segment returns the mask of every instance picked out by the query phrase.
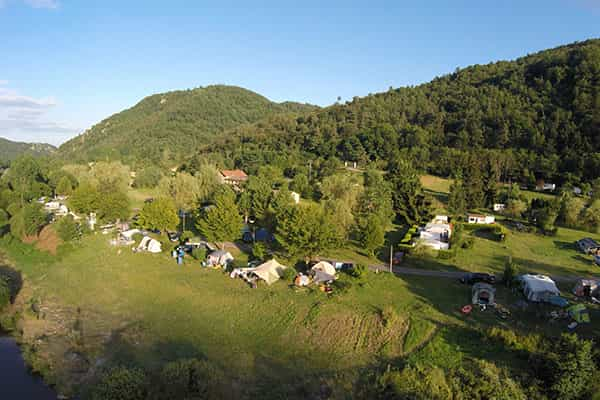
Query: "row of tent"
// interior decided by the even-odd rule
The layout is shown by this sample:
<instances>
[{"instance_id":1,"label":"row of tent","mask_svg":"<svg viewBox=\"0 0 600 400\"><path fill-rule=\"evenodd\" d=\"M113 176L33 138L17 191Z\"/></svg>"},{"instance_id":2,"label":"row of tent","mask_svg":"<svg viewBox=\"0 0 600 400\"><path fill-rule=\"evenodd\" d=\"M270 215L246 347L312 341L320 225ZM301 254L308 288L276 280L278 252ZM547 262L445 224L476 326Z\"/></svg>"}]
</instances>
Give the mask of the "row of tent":
<instances>
[{"instance_id":1,"label":"row of tent","mask_svg":"<svg viewBox=\"0 0 600 400\"><path fill-rule=\"evenodd\" d=\"M250 268L235 268L230 274L230 278L235 278L240 277L245 280L250 281L257 279L263 280L268 285L270 285L281 279L287 266L281 264L274 259L272 259L256 267Z\"/></svg>"}]
</instances>

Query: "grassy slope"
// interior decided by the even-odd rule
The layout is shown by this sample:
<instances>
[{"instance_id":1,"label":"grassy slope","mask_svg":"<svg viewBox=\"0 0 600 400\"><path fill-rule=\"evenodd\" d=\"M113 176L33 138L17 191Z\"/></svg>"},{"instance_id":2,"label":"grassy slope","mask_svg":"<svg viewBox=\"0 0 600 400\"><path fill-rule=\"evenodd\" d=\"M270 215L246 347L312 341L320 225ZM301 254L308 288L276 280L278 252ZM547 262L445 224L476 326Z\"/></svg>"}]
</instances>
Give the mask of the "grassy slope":
<instances>
[{"instance_id":1,"label":"grassy slope","mask_svg":"<svg viewBox=\"0 0 600 400\"><path fill-rule=\"evenodd\" d=\"M600 268L594 264L593 259L580 253L574 246L575 241L587 236L600 240L600 236L577 230L564 228L559 228L557 236L551 237L510 230L506 241L502 243L493 241L479 236L475 233L468 234L475 239L475 248L468 250L459 250L456 258L452 260L438 260L434 264L426 260L419 260L411 259L412 263L425 267L439 269L457 269L469 271L481 271L498 272L502 271L504 263L510 254L523 272L528 271L545 273L555 275L587 275L600 273ZM447 195L451 182L443 178L427 175L422 177L422 182L426 190L443 195ZM552 195L534 192L522 191L527 197L555 198ZM500 216L499 221L503 223Z\"/></svg>"},{"instance_id":2,"label":"grassy slope","mask_svg":"<svg viewBox=\"0 0 600 400\"><path fill-rule=\"evenodd\" d=\"M131 326L141 327L136 336L137 345L133 347L129 342L112 343L109 350L116 359L136 360L146 366L156 367L163 361L186 356L203 356L250 380L263 373L292 381L299 368L309 374L325 371L350 371L372 364L381 356L399 356L404 353L402 345L409 315L416 310L413 320L420 321L422 310L430 310L429 317L446 322L446 317L412 294L404 281L384 274L372 275L364 287L354 284L347 293L331 298L318 291L295 292L282 282L255 290L249 288L240 280L234 280L218 271L200 268L197 262L178 267L167 255L134 254L126 248L119 250L108 246L108 236L98 234L85 239L77 249L58 259L40 257L37 253L22 255L12 252L12 257L42 299L52 299L53 304L82 309L85 315L98 316L84 323L95 333L94 326L101 325L115 329ZM401 316L396 328L387 332L381 321L380 310L389 305ZM428 330L421 331L422 324L417 322L411 334L411 347L420 344L427 336ZM88 341L89 352L100 354L103 344Z\"/></svg>"}]
</instances>

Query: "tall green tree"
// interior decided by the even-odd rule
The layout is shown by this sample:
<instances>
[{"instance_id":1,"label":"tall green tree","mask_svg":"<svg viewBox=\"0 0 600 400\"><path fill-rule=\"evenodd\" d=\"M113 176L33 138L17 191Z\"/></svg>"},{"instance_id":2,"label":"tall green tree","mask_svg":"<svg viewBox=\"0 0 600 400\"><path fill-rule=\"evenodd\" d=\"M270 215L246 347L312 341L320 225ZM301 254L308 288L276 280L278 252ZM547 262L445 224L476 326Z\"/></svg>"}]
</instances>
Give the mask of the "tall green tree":
<instances>
[{"instance_id":1,"label":"tall green tree","mask_svg":"<svg viewBox=\"0 0 600 400\"><path fill-rule=\"evenodd\" d=\"M212 205L200 210L196 221L196 225L201 234L209 241L222 243L238 239L241 235L241 231L243 226L243 222L235 200L236 200L235 194L230 188L223 186L216 192L212 201Z\"/></svg>"},{"instance_id":2,"label":"tall green tree","mask_svg":"<svg viewBox=\"0 0 600 400\"><path fill-rule=\"evenodd\" d=\"M179 223L178 212L172 199L162 197L144 205L144 206L140 212L138 222L143 228L153 230L159 230L165 233L169 230L175 230Z\"/></svg>"},{"instance_id":3,"label":"tall green tree","mask_svg":"<svg viewBox=\"0 0 600 400\"><path fill-rule=\"evenodd\" d=\"M468 159L466 167L464 170L464 186L466 194L467 208L479 208L484 206L485 193L484 192L484 180L482 172L482 163L475 155L471 155Z\"/></svg>"},{"instance_id":4,"label":"tall green tree","mask_svg":"<svg viewBox=\"0 0 600 400\"><path fill-rule=\"evenodd\" d=\"M277 229L275 235L277 241L286 252L293 256L303 256L308 258L319 255L322 251L332 248L339 240L334 227L335 222L331 218L320 205L312 204L308 205L301 205L287 209L282 215L277 215Z\"/></svg>"},{"instance_id":5,"label":"tall green tree","mask_svg":"<svg viewBox=\"0 0 600 400\"><path fill-rule=\"evenodd\" d=\"M251 176L248 180L244 188L244 192L240 195L238 203L240 210L247 216L255 216L258 220L262 221L267 217L267 213L272 196L272 188L268 180L260 176Z\"/></svg>"},{"instance_id":6,"label":"tall green tree","mask_svg":"<svg viewBox=\"0 0 600 400\"><path fill-rule=\"evenodd\" d=\"M393 160L388 171L387 177L391 184L393 192L392 198L393 198L394 209L398 218L402 221L410 225L419 224L424 222L431 217L431 201L423 192L419 174L409 161L402 159Z\"/></svg>"},{"instance_id":7,"label":"tall green tree","mask_svg":"<svg viewBox=\"0 0 600 400\"><path fill-rule=\"evenodd\" d=\"M455 178L450 188L448 200L448 208L451 214L456 217L463 217L467 210L467 206L466 191L463 182L462 177L459 173Z\"/></svg>"},{"instance_id":8,"label":"tall green tree","mask_svg":"<svg viewBox=\"0 0 600 400\"><path fill-rule=\"evenodd\" d=\"M67 176L63 176L58 182L55 190L56 194L60 195L67 196L71 195L73 191L73 184L71 180Z\"/></svg>"},{"instance_id":9,"label":"tall green tree","mask_svg":"<svg viewBox=\"0 0 600 400\"><path fill-rule=\"evenodd\" d=\"M376 250L384 245L385 241L385 233L384 226L379 217L373 214L362 220L359 229L359 242L367 255L371 256L375 255Z\"/></svg>"}]
</instances>

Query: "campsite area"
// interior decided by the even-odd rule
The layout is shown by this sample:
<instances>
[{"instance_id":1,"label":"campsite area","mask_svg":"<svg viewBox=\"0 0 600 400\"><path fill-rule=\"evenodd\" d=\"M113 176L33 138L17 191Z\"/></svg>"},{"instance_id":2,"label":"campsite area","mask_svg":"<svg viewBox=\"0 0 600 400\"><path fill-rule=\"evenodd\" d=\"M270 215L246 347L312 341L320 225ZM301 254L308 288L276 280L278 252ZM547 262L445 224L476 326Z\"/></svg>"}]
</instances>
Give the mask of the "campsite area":
<instances>
[{"instance_id":1,"label":"campsite area","mask_svg":"<svg viewBox=\"0 0 600 400\"><path fill-rule=\"evenodd\" d=\"M107 235L96 233L85 237L74 247L53 256L16 241L3 241L3 248L25 276L25 292L37 302L38 313L26 312L20 325L25 337L39 337L41 332L55 331L70 339L57 340L57 336L48 336L29 350L36 354L34 366L62 388L72 386L78 362L90 363L102 356L101 363L149 366L158 369L166 362L191 357L207 359L237 384L227 388L231 396L250 397L259 392L263 398L277 398L291 393L299 398L308 393L316 394L325 387L341 396L360 384L364 371L375 371L403 360L444 368L460 364L463 359L480 359L499 363L519 372L526 367L516 353L507 351L506 345L489 336L493 329L506 329L524 335L535 333L558 334L565 331L566 322L549 320L550 305L534 304L519 308L523 297L518 291L497 285L496 302L512 310L509 318L502 318L491 309L463 315L460 307L470 303L471 288L454 279L369 272L358 278L340 272L340 284L330 296L314 288L293 288L290 281L280 281L270 286L263 284L253 291L243 280L232 279L223 270L201 267L198 261L187 256L183 265L177 265L170 254L133 253L126 248L110 246ZM442 260L426 254L407 258L402 265L428 270L500 272L506 256L511 255L522 271L574 277L594 272L594 264L570 246L583 232L561 229L556 237L548 238L528 233L512 233L504 244L475 236L474 249L460 250L455 260ZM597 306L590 305L591 323L577 328L582 338L600 335L600 311ZM59 365L53 362L72 352L79 354L81 359ZM571 281L558 282L562 292L570 300ZM240 266L246 262L248 255L230 248ZM381 264L380 260L359 255L360 261ZM352 248L340 251L342 256L353 257ZM270 386L273 376L285 385ZM294 265L294 260L280 259L283 264ZM340 379L350 387L339 387Z\"/></svg>"}]
</instances>

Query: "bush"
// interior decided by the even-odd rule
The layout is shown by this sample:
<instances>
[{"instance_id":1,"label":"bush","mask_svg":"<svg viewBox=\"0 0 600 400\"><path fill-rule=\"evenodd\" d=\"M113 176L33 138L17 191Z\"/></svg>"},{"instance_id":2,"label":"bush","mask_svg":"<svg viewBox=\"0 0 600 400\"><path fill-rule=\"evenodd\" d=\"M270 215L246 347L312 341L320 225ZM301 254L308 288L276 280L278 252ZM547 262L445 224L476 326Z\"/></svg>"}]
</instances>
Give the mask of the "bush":
<instances>
[{"instance_id":1,"label":"bush","mask_svg":"<svg viewBox=\"0 0 600 400\"><path fill-rule=\"evenodd\" d=\"M464 249L471 249L474 247L474 243L475 243L473 238L467 238L462 242L461 247Z\"/></svg>"},{"instance_id":2,"label":"bush","mask_svg":"<svg viewBox=\"0 0 600 400\"><path fill-rule=\"evenodd\" d=\"M264 244L259 242L253 245L252 250L252 255L253 259L260 260L262 261L265 257L266 253L266 249Z\"/></svg>"},{"instance_id":3,"label":"bush","mask_svg":"<svg viewBox=\"0 0 600 400\"><path fill-rule=\"evenodd\" d=\"M367 267L361 264L355 264L348 270L348 274L353 277L359 279L361 279L365 277L367 273Z\"/></svg>"},{"instance_id":4,"label":"bush","mask_svg":"<svg viewBox=\"0 0 600 400\"><path fill-rule=\"evenodd\" d=\"M509 257L509 258L505 264L505 266L503 274L503 282L507 287L511 287L515 278L517 274L516 268L513 262L512 263L512 258Z\"/></svg>"},{"instance_id":5,"label":"bush","mask_svg":"<svg viewBox=\"0 0 600 400\"><path fill-rule=\"evenodd\" d=\"M64 217L57 221L55 225L55 229L57 233L61 240L65 242L69 242L75 240L79 238L79 231L78 224L76 223L71 215L69 215Z\"/></svg>"},{"instance_id":6,"label":"bush","mask_svg":"<svg viewBox=\"0 0 600 400\"><path fill-rule=\"evenodd\" d=\"M92 390L92 394L91 398L94 400L104 400L108 399L115 400L143 400L147 399L148 391L148 381L144 372L138 369L131 369L123 367L117 367L106 372Z\"/></svg>"},{"instance_id":7,"label":"bush","mask_svg":"<svg viewBox=\"0 0 600 400\"><path fill-rule=\"evenodd\" d=\"M193 258L201 261L206 259L206 249L202 247L198 248L194 248L191 253Z\"/></svg>"},{"instance_id":8,"label":"bush","mask_svg":"<svg viewBox=\"0 0 600 400\"><path fill-rule=\"evenodd\" d=\"M11 292L10 287L8 282L5 278L0 276L0 311L7 305L9 304L11 297Z\"/></svg>"},{"instance_id":9,"label":"bush","mask_svg":"<svg viewBox=\"0 0 600 400\"><path fill-rule=\"evenodd\" d=\"M162 370L160 376L160 398L169 399L200 399L223 398L225 394L222 390L224 379L224 374L213 365L204 360L190 359L185 360L180 360L166 364Z\"/></svg>"},{"instance_id":10,"label":"bush","mask_svg":"<svg viewBox=\"0 0 600 400\"><path fill-rule=\"evenodd\" d=\"M183 232L182 233L180 236L180 241L181 243L185 243L190 240L194 236L193 232L187 230Z\"/></svg>"},{"instance_id":11,"label":"bush","mask_svg":"<svg viewBox=\"0 0 600 400\"><path fill-rule=\"evenodd\" d=\"M282 279L285 281L290 281L294 279L298 273L296 269L293 267L289 267L285 269L284 269L282 273L281 279Z\"/></svg>"},{"instance_id":12,"label":"bush","mask_svg":"<svg viewBox=\"0 0 600 400\"><path fill-rule=\"evenodd\" d=\"M135 243L139 243L143 238L145 236L140 233L134 233L136 234L132 235L132 239Z\"/></svg>"}]
</instances>

